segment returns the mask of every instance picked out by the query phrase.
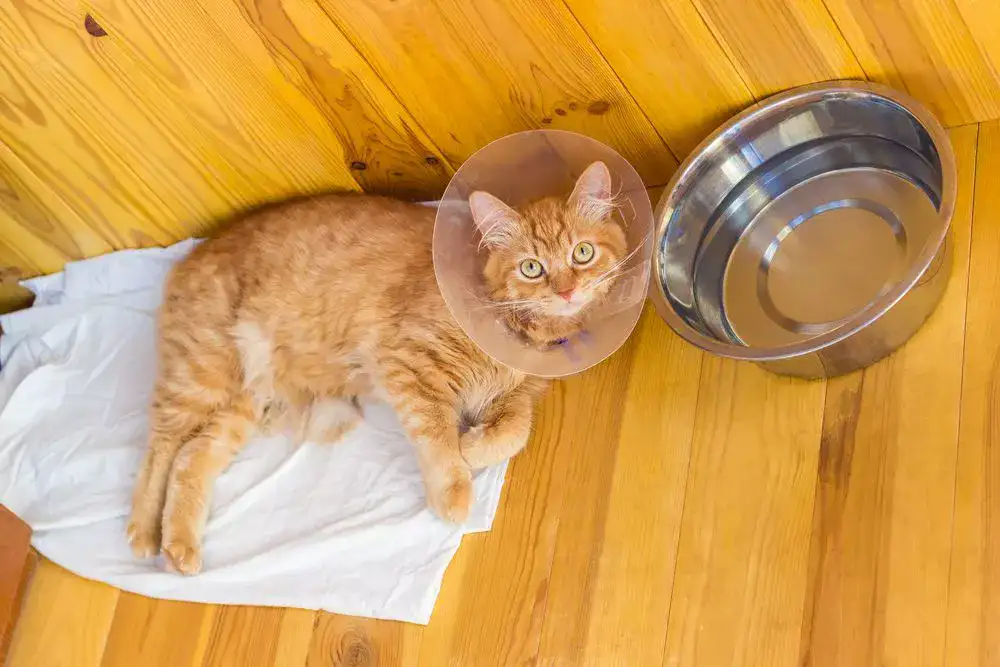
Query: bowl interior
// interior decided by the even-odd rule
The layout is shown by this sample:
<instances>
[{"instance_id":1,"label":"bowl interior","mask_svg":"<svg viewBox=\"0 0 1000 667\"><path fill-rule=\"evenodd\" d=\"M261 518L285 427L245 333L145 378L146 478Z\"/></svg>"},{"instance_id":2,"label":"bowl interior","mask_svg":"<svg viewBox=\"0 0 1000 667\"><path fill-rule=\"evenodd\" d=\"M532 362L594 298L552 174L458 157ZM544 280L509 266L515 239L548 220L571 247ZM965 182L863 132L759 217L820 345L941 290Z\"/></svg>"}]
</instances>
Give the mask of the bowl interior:
<instances>
[{"instance_id":1,"label":"bowl interior","mask_svg":"<svg viewBox=\"0 0 1000 667\"><path fill-rule=\"evenodd\" d=\"M907 104L864 86L833 87L798 95L793 92L751 110L725 126L687 161L659 207L655 265L655 279L682 335L728 348L775 356L833 339L877 316L921 274L940 247L949 222L953 183L948 142L936 122Z\"/></svg>"}]
</instances>

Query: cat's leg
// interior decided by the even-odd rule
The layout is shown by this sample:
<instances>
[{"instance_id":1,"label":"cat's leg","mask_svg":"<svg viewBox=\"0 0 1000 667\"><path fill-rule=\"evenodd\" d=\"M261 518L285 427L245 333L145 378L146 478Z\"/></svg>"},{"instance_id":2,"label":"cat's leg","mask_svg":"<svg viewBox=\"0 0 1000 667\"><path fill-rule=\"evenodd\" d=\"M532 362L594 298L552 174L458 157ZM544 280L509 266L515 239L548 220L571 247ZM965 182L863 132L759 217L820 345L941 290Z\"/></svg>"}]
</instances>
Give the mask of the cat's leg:
<instances>
[{"instance_id":1,"label":"cat's leg","mask_svg":"<svg viewBox=\"0 0 1000 667\"><path fill-rule=\"evenodd\" d=\"M218 476L246 443L255 424L255 410L252 398L246 394L240 394L227 406L216 411L198 434L184 445L176 457L171 471L163 514L162 533L163 551L172 569L183 574L196 574L202 567L201 541L210 505L212 487Z\"/></svg>"},{"instance_id":2,"label":"cat's leg","mask_svg":"<svg viewBox=\"0 0 1000 667\"><path fill-rule=\"evenodd\" d=\"M385 374L384 389L416 451L424 483L428 505L435 514L449 522L462 523L468 518L473 495L471 471L460 452L458 429L458 415L452 403L445 394L425 378L420 378L409 367L389 368Z\"/></svg>"},{"instance_id":3,"label":"cat's leg","mask_svg":"<svg viewBox=\"0 0 1000 667\"><path fill-rule=\"evenodd\" d=\"M135 482L130 519L127 526L127 537L133 552L138 558L148 558L160 551L162 513L165 500L168 479L175 457L185 441L201 428L215 407L192 397L172 395L161 382L156 388L150 414L150 430L146 452Z\"/></svg>"},{"instance_id":4,"label":"cat's leg","mask_svg":"<svg viewBox=\"0 0 1000 667\"><path fill-rule=\"evenodd\" d=\"M522 450L527 443L532 428L535 393L527 390L518 389L496 400L485 413L482 423L473 426L461 436L461 454L472 469L479 469L494 465L512 457Z\"/></svg>"},{"instance_id":5,"label":"cat's leg","mask_svg":"<svg viewBox=\"0 0 1000 667\"><path fill-rule=\"evenodd\" d=\"M338 441L357 426L362 421L362 412L356 396L339 396L321 397L305 392L286 392L265 410L260 430L267 435L284 434L298 443L310 442L320 444L332 444Z\"/></svg>"},{"instance_id":6,"label":"cat's leg","mask_svg":"<svg viewBox=\"0 0 1000 667\"><path fill-rule=\"evenodd\" d=\"M356 427L362 421L362 415L359 403L356 397L342 397L320 398L316 397L310 404L305 414L299 439L304 442L331 444L337 442Z\"/></svg>"},{"instance_id":7,"label":"cat's leg","mask_svg":"<svg viewBox=\"0 0 1000 667\"><path fill-rule=\"evenodd\" d=\"M298 443L309 442L320 444L332 444L340 440L360 423L363 417L358 396L350 391L355 388L346 381L336 382L327 377L327 381L315 389L292 385L282 386L278 393L279 399L271 406L265 425L266 430L273 433L286 432Z\"/></svg>"}]
</instances>

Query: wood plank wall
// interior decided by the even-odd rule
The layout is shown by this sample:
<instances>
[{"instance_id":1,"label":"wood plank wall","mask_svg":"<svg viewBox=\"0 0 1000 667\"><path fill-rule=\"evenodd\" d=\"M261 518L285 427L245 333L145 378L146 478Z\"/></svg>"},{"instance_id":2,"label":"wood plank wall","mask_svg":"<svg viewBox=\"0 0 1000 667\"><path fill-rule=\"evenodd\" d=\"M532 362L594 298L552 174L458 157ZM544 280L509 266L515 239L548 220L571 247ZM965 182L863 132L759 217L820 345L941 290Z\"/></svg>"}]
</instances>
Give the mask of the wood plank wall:
<instances>
[{"instance_id":1,"label":"wood plank wall","mask_svg":"<svg viewBox=\"0 0 1000 667\"><path fill-rule=\"evenodd\" d=\"M988 0L401 0L5 0L0 3L0 269L13 266L26 276L60 269L65 261L125 247L162 244L205 231L220 217L262 201L325 189L358 190L432 199L466 157L492 139L519 130L546 127L579 131L611 144L632 161L650 186L666 183L677 164L716 124L753 101L794 85L837 78L866 78L904 89L930 106L949 127L1000 117L1000 3Z\"/></svg>"}]
</instances>

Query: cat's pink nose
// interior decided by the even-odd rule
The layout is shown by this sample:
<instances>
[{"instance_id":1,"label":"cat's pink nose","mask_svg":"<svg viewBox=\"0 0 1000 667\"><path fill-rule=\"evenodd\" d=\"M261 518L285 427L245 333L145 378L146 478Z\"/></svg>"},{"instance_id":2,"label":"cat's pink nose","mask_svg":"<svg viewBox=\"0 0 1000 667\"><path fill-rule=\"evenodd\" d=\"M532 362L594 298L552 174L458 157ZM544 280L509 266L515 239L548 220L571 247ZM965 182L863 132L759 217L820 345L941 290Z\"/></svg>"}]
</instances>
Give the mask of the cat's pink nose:
<instances>
[{"instance_id":1,"label":"cat's pink nose","mask_svg":"<svg viewBox=\"0 0 1000 667\"><path fill-rule=\"evenodd\" d=\"M557 292L557 294L565 300L570 301L574 293L575 289L566 290Z\"/></svg>"}]
</instances>

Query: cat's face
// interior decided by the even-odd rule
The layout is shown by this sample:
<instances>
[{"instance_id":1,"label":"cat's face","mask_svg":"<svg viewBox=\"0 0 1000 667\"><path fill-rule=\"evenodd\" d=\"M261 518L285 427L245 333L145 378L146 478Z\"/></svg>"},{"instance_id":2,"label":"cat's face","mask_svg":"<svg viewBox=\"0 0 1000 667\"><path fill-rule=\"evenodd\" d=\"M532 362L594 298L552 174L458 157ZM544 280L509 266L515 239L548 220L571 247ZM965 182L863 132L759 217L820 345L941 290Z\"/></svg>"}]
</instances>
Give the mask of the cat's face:
<instances>
[{"instance_id":1,"label":"cat's face","mask_svg":"<svg viewBox=\"0 0 1000 667\"><path fill-rule=\"evenodd\" d=\"M610 174L603 162L594 162L580 176L571 195L566 199L551 197L514 209L487 193L475 192L470 197L470 205L477 225L483 233L483 244L489 253L484 270L484 277L490 297L506 314L525 315L528 320L540 317L573 319L579 316L609 292L626 259L627 243L623 230L612 215L614 210Z\"/></svg>"}]
</instances>

